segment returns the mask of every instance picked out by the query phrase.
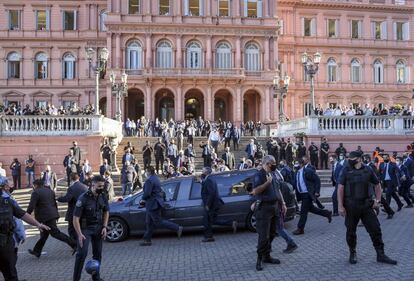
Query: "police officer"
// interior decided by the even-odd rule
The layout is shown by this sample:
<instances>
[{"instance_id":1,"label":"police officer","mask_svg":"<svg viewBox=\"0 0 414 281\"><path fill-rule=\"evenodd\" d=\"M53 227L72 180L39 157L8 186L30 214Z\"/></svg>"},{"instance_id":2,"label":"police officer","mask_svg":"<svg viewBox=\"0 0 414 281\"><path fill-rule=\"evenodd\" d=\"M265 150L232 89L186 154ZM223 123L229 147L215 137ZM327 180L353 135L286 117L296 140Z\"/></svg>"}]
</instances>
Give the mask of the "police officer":
<instances>
[{"instance_id":1,"label":"police officer","mask_svg":"<svg viewBox=\"0 0 414 281\"><path fill-rule=\"evenodd\" d=\"M373 208L377 208L381 198L381 189L378 178L371 169L362 163L361 155L358 151L354 151L349 154L348 165L344 166L339 178L338 193L338 205L339 213L345 217L345 224L347 228L346 238L350 253L349 262L353 264L357 263L356 250L356 230L359 220L361 220L370 236L377 253L377 262L397 265L397 261L391 259L385 255L380 224ZM370 194L370 188L371 184L375 185L375 201Z\"/></svg>"},{"instance_id":2,"label":"police officer","mask_svg":"<svg viewBox=\"0 0 414 281\"><path fill-rule=\"evenodd\" d=\"M313 143L315 142L311 142L311 144L308 149L309 152L311 165L318 169L318 161L319 163L318 154L319 148Z\"/></svg>"},{"instance_id":3,"label":"police officer","mask_svg":"<svg viewBox=\"0 0 414 281\"><path fill-rule=\"evenodd\" d=\"M101 175L92 177L92 184L90 188L78 198L73 216L73 223L77 234L78 240L76 259L74 269L73 280L78 281L81 279L81 275L86 257L87 257L89 244L92 243L93 259L97 260L101 263L102 253L102 242L105 238L107 234L107 227L109 215L109 207L108 202L104 194L105 179ZM98 281L100 280L99 271L96 275L92 275L92 279Z\"/></svg>"},{"instance_id":4,"label":"police officer","mask_svg":"<svg viewBox=\"0 0 414 281\"><path fill-rule=\"evenodd\" d=\"M258 235L257 257L256 268L257 272L263 270L262 262L273 264L280 264L280 260L271 257L270 253L271 249L271 245L276 233L277 225L277 217L278 207L277 203L281 204L284 211L282 212L286 213L286 206L284 202L283 197L279 189L272 185L273 181L270 173L276 170L277 166L274 156L268 155L262 159L262 169L257 172L254 177L254 188L251 194L254 195L256 200L254 209L256 220L256 228Z\"/></svg>"},{"instance_id":5,"label":"police officer","mask_svg":"<svg viewBox=\"0 0 414 281\"><path fill-rule=\"evenodd\" d=\"M320 155L321 165L321 169L323 169L327 170L328 168L328 162L329 148L330 148L326 138L323 138L323 140L320 147Z\"/></svg>"},{"instance_id":6,"label":"police officer","mask_svg":"<svg viewBox=\"0 0 414 281\"><path fill-rule=\"evenodd\" d=\"M37 227L41 231L46 230L47 232L50 228L40 223L30 215L20 208L16 201L11 198L7 179L3 177L0 177L0 270L2 273L5 281L17 281L18 279L16 267L17 255L17 251L15 251L15 240L12 238L16 227L13 216L14 217L21 219L29 224Z\"/></svg>"},{"instance_id":7,"label":"police officer","mask_svg":"<svg viewBox=\"0 0 414 281\"><path fill-rule=\"evenodd\" d=\"M215 241L213 234L213 225L232 226L234 234L237 230L237 221L219 219L218 214L219 210L224 204L223 200L220 198L216 182L212 180L208 176L212 173L212 169L209 167L204 167L201 176L202 180L202 184L201 195L204 209L203 218L204 234L204 238L201 242L211 242Z\"/></svg>"},{"instance_id":8,"label":"police officer","mask_svg":"<svg viewBox=\"0 0 414 281\"><path fill-rule=\"evenodd\" d=\"M161 227L169 229L175 231L179 239L182 235L183 227L176 224L167 220L162 219L161 212L164 207L165 198L165 194L161 187L161 183L158 176L155 173L155 169L153 166L149 166L147 170L149 176L144 185L144 192L140 205L146 207L146 230L143 237L144 241L139 246L151 246L152 244L151 240L153 231L157 227Z\"/></svg>"}]
</instances>

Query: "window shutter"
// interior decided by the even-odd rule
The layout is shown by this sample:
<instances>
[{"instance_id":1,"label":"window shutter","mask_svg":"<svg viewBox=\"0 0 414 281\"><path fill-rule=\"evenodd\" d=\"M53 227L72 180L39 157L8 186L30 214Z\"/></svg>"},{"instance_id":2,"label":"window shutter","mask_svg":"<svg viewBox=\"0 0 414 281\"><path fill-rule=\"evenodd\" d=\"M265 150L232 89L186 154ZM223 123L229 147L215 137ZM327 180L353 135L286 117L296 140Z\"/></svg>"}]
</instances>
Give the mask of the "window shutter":
<instances>
[{"instance_id":1,"label":"window shutter","mask_svg":"<svg viewBox=\"0 0 414 281\"><path fill-rule=\"evenodd\" d=\"M375 39L376 39L376 35L375 22L371 22L371 28L372 38Z\"/></svg>"},{"instance_id":2,"label":"window shutter","mask_svg":"<svg viewBox=\"0 0 414 281\"><path fill-rule=\"evenodd\" d=\"M406 66L405 69L404 75L405 73L404 82L405 84L409 84L410 82L410 75L411 77L410 72L410 67Z\"/></svg>"},{"instance_id":3,"label":"window shutter","mask_svg":"<svg viewBox=\"0 0 414 281\"><path fill-rule=\"evenodd\" d=\"M381 38L382 40L386 40L387 38L387 23L388 22L385 21L381 22Z\"/></svg>"},{"instance_id":4,"label":"window shutter","mask_svg":"<svg viewBox=\"0 0 414 281\"><path fill-rule=\"evenodd\" d=\"M62 26L62 30L66 30L65 21L66 15L65 11L61 11Z\"/></svg>"},{"instance_id":5,"label":"window shutter","mask_svg":"<svg viewBox=\"0 0 414 281\"><path fill-rule=\"evenodd\" d=\"M384 68L382 63L379 68L380 70L380 81L378 82L383 83L384 83Z\"/></svg>"},{"instance_id":6,"label":"window shutter","mask_svg":"<svg viewBox=\"0 0 414 281\"><path fill-rule=\"evenodd\" d=\"M46 10L46 30L50 30L50 10Z\"/></svg>"},{"instance_id":7,"label":"window shutter","mask_svg":"<svg viewBox=\"0 0 414 281\"><path fill-rule=\"evenodd\" d=\"M358 21L358 38L362 38L362 21Z\"/></svg>"},{"instance_id":8,"label":"window shutter","mask_svg":"<svg viewBox=\"0 0 414 281\"><path fill-rule=\"evenodd\" d=\"M337 18L335 21L335 37L339 37L339 21Z\"/></svg>"},{"instance_id":9,"label":"window shutter","mask_svg":"<svg viewBox=\"0 0 414 281\"><path fill-rule=\"evenodd\" d=\"M75 10L74 13L74 30L77 30L77 10Z\"/></svg>"},{"instance_id":10,"label":"window shutter","mask_svg":"<svg viewBox=\"0 0 414 281\"><path fill-rule=\"evenodd\" d=\"M257 0L257 17L259 18L263 17L263 7L262 3L263 4L262 0Z\"/></svg>"},{"instance_id":11,"label":"window shutter","mask_svg":"<svg viewBox=\"0 0 414 281\"><path fill-rule=\"evenodd\" d=\"M393 36L394 40L397 40L397 23L395 22L393 22Z\"/></svg>"},{"instance_id":12,"label":"window shutter","mask_svg":"<svg viewBox=\"0 0 414 281\"><path fill-rule=\"evenodd\" d=\"M66 77L65 73L66 67L66 62L63 58L62 69L62 79L65 79Z\"/></svg>"},{"instance_id":13,"label":"window shutter","mask_svg":"<svg viewBox=\"0 0 414 281\"><path fill-rule=\"evenodd\" d=\"M38 11L35 11L35 27L37 31L38 28Z\"/></svg>"},{"instance_id":14,"label":"window shutter","mask_svg":"<svg viewBox=\"0 0 414 281\"><path fill-rule=\"evenodd\" d=\"M408 41L410 39L409 32L409 22L405 22L403 25L403 40Z\"/></svg>"},{"instance_id":15,"label":"window shutter","mask_svg":"<svg viewBox=\"0 0 414 281\"><path fill-rule=\"evenodd\" d=\"M311 34L312 36L316 36L316 19L314 18L312 18L311 23Z\"/></svg>"},{"instance_id":16,"label":"window shutter","mask_svg":"<svg viewBox=\"0 0 414 281\"><path fill-rule=\"evenodd\" d=\"M301 19L302 36L305 36L305 31L304 20L305 20L303 16Z\"/></svg>"},{"instance_id":17,"label":"window shutter","mask_svg":"<svg viewBox=\"0 0 414 281\"><path fill-rule=\"evenodd\" d=\"M184 0L184 15L187 16L189 15L189 0Z\"/></svg>"},{"instance_id":18,"label":"window shutter","mask_svg":"<svg viewBox=\"0 0 414 281\"><path fill-rule=\"evenodd\" d=\"M199 0L199 10L200 16L204 16L204 0Z\"/></svg>"},{"instance_id":19,"label":"window shutter","mask_svg":"<svg viewBox=\"0 0 414 281\"><path fill-rule=\"evenodd\" d=\"M329 19L327 19L325 20L326 24L325 23L326 26L326 36L329 37Z\"/></svg>"},{"instance_id":20,"label":"window shutter","mask_svg":"<svg viewBox=\"0 0 414 281\"><path fill-rule=\"evenodd\" d=\"M248 15L248 0L244 0L244 17L247 17Z\"/></svg>"}]
</instances>

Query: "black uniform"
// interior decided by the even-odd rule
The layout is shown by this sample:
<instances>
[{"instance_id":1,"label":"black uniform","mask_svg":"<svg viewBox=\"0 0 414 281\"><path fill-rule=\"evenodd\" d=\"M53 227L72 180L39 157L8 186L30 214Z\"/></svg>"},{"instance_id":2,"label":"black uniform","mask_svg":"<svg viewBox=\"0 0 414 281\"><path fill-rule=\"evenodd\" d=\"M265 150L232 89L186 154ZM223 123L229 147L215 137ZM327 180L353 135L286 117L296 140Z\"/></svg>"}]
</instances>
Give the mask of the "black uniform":
<instances>
[{"instance_id":1,"label":"black uniform","mask_svg":"<svg viewBox=\"0 0 414 281\"><path fill-rule=\"evenodd\" d=\"M166 149L165 145L161 142L157 142L154 146L154 150L156 166L156 172L158 173L160 166L162 167L164 160L165 153Z\"/></svg>"},{"instance_id":2,"label":"black uniform","mask_svg":"<svg viewBox=\"0 0 414 281\"><path fill-rule=\"evenodd\" d=\"M271 245L276 233L276 228L278 208L277 203L281 198L280 191L276 189L274 185L272 184L261 193L255 196L256 204L260 201L260 205L256 206L255 215L257 221L256 224L256 229L259 236L258 239L257 253L259 259L263 259L265 260L270 258ZM254 186L255 188L263 184L267 181L267 174L265 170L261 168L254 177Z\"/></svg>"},{"instance_id":3,"label":"black uniform","mask_svg":"<svg viewBox=\"0 0 414 281\"><path fill-rule=\"evenodd\" d=\"M377 251L383 253L384 247L380 225L375 212L372 208L374 201L372 198L372 185L376 185L380 182L370 167L364 165L359 169L354 169L348 166L344 167L339 179L339 184L344 185L344 206L346 211L345 224L347 228L346 239L351 253L355 252L357 239L356 231L359 220L361 220L370 236L374 246Z\"/></svg>"},{"instance_id":4,"label":"black uniform","mask_svg":"<svg viewBox=\"0 0 414 281\"><path fill-rule=\"evenodd\" d=\"M97 260L101 263L102 255L102 237L101 233L103 228L103 221L104 213L109 211L109 206L104 194L94 195L90 189L80 196L76 204L76 205L73 215L80 218L80 224L82 233L86 238L83 242L83 247L80 247L79 242L78 243L76 258L73 277L73 281L78 281L81 279L81 275L84 263L88 253L88 248L91 241L92 243L93 259ZM100 280L99 273L92 276L93 280Z\"/></svg>"},{"instance_id":5,"label":"black uniform","mask_svg":"<svg viewBox=\"0 0 414 281\"><path fill-rule=\"evenodd\" d=\"M318 147L314 144L313 144L308 148L309 152L311 165L318 169L318 161L319 163L318 154Z\"/></svg>"},{"instance_id":6,"label":"black uniform","mask_svg":"<svg viewBox=\"0 0 414 281\"><path fill-rule=\"evenodd\" d=\"M9 197L7 198L3 197L2 191L0 191L0 269L6 281L18 281L16 266L17 257L17 253L15 250L15 244L13 236L13 233L15 229L14 217L21 218L25 215L25 211L21 209L15 201Z\"/></svg>"},{"instance_id":7,"label":"black uniform","mask_svg":"<svg viewBox=\"0 0 414 281\"><path fill-rule=\"evenodd\" d=\"M326 142L322 142L321 145L320 155L321 163L321 168L327 170L328 168L328 158L329 144ZM324 152L325 151L327 152Z\"/></svg>"}]
</instances>

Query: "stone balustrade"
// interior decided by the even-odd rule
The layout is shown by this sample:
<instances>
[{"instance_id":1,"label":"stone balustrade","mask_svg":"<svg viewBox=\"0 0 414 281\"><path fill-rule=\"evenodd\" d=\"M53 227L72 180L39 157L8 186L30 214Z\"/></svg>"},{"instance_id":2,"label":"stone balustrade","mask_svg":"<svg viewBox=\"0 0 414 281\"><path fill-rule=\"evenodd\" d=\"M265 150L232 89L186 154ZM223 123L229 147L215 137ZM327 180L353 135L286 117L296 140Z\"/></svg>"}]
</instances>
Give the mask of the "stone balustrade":
<instances>
[{"instance_id":1,"label":"stone balustrade","mask_svg":"<svg viewBox=\"0 0 414 281\"><path fill-rule=\"evenodd\" d=\"M104 137L117 138L122 139L122 125L120 122L101 116L92 115L78 116L14 116L4 115L0 117L0 136L74 136L88 136L99 135Z\"/></svg>"},{"instance_id":2,"label":"stone balustrade","mask_svg":"<svg viewBox=\"0 0 414 281\"><path fill-rule=\"evenodd\" d=\"M333 116L329 117L321 116L316 117L308 117L286 122L280 125L277 131L277 135L282 136L292 136L296 133L304 133L307 135L372 135L414 135L414 116L354 116L350 117L346 116Z\"/></svg>"}]
</instances>

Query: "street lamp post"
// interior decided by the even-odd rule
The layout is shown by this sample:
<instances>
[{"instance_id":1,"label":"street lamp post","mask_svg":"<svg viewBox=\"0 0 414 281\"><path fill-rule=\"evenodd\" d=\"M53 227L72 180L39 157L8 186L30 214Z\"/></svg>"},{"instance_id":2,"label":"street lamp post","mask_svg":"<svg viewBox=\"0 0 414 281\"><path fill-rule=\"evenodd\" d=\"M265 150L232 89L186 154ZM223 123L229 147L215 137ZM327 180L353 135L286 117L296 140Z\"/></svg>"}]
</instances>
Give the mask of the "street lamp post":
<instances>
[{"instance_id":1,"label":"street lamp post","mask_svg":"<svg viewBox=\"0 0 414 281\"><path fill-rule=\"evenodd\" d=\"M284 99L287 97L288 89L290 81L290 77L286 75L281 79L278 75L276 75L273 80L273 82L274 98L278 97L279 113L279 122L282 123L286 121L286 117L284 111Z\"/></svg>"},{"instance_id":2,"label":"street lamp post","mask_svg":"<svg viewBox=\"0 0 414 281\"><path fill-rule=\"evenodd\" d=\"M318 72L319 66L321 59L321 54L317 51L313 56L309 55L306 52L302 54L302 63L304 67L305 73L307 75L309 75L311 84L310 83L311 89L310 88L311 94L311 104L312 108L311 112L311 116L315 116L315 103L314 82L314 78L317 72Z\"/></svg>"},{"instance_id":3,"label":"street lamp post","mask_svg":"<svg viewBox=\"0 0 414 281\"><path fill-rule=\"evenodd\" d=\"M116 116L115 116L117 121L121 122L122 120L121 107L121 102L123 96L124 98L128 96L127 85L127 75L124 71L121 76L121 82L116 82L116 76L114 72L112 72L110 76L111 87L112 93L116 98L117 106Z\"/></svg>"},{"instance_id":4,"label":"street lamp post","mask_svg":"<svg viewBox=\"0 0 414 281\"><path fill-rule=\"evenodd\" d=\"M93 57L96 51L92 48L90 47L86 49L86 53L89 65L89 74L91 69L95 71L95 80L96 85L95 102L95 114L98 115L100 114L99 103L99 80L101 72L103 72L106 68L106 64L108 60L109 54L108 49L104 48L99 49L97 61L95 65L92 65L92 63ZM90 73L89 76L90 78Z\"/></svg>"}]
</instances>

